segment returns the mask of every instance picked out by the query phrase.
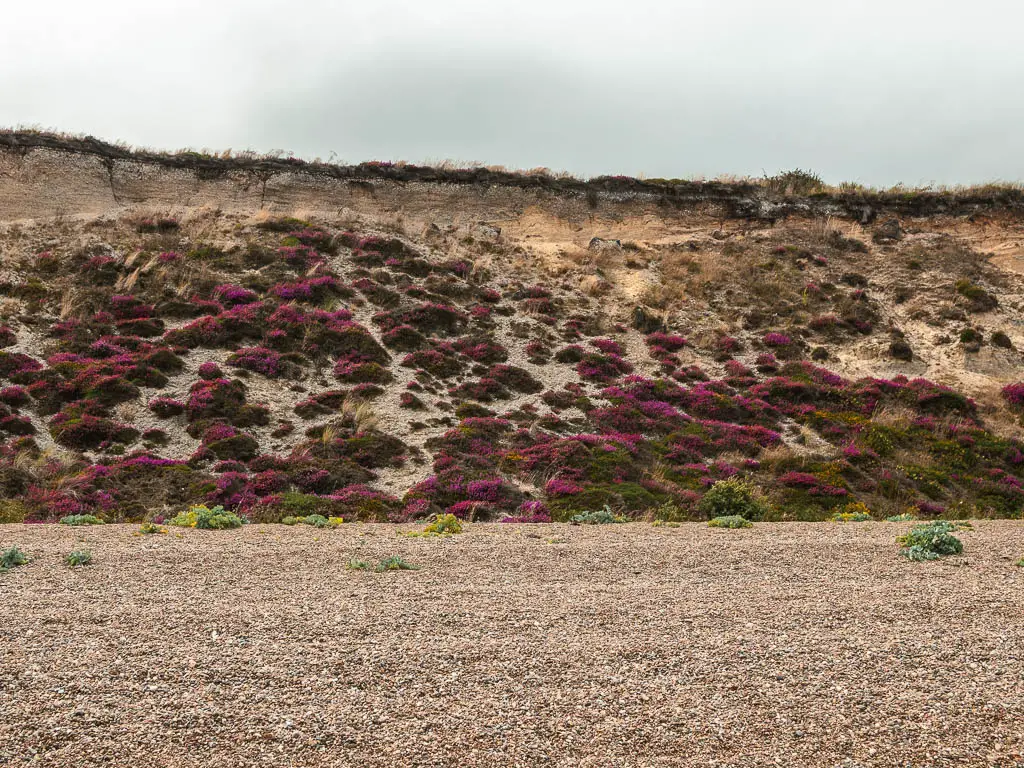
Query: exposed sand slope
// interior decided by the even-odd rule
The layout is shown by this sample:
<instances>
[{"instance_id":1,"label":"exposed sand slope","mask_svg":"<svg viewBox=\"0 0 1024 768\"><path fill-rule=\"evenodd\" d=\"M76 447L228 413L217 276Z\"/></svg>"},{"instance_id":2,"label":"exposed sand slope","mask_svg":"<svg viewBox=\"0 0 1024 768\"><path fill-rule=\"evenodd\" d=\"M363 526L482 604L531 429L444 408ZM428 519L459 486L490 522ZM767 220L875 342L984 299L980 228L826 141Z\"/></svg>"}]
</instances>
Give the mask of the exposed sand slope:
<instances>
[{"instance_id":1,"label":"exposed sand slope","mask_svg":"<svg viewBox=\"0 0 1024 768\"><path fill-rule=\"evenodd\" d=\"M1024 756L1024 598L1024 570L1011 565L1024 551L1024 527L1018 522L983 522L963 535L966 557L922 565L901 559L892 540L905 524L765 524L746 531L717 531L695 524L667 530L640 524L602 528L476 525L462 536L441 540L398 538L395 526L345 526L336 532L262 525L229 532L185 531L182 536L134 537L134 527L0 526L0 545L19 543L34 559L0 579L0 764L13 765L241 766L402 765L966 765L1019 765ZM347 571L344 565L353 555L372 560L401 553L422 570L379 574ZM61 564L63 555L82 545L91 548L97 564L74 571Z\"/></svg>"}]
</instances>

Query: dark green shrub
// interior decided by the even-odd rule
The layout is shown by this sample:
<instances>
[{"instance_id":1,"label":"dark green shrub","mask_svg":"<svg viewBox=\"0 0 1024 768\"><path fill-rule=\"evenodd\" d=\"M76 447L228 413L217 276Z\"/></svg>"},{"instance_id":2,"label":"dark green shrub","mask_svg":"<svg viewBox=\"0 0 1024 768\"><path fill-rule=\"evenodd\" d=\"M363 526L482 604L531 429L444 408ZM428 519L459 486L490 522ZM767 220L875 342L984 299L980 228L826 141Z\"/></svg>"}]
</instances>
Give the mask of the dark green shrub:
<instances>
[{"instance_id":1,"label":"dark green shrub","mask_svg":"<svg viewBox=\"0 0 1024 768\"><path fill-rule=\"evenodd\" d=\"M709 519L732 516L738 516L751 520L759 520L770 511L770 506L754 487L737 478L729 478L717 482L704 494L697 506L698 510Z\"/></svg>"},{"instance_id":2,"label":"dark green shrub","mask_svg":"<svg viewBox=\"0 0 1024 768\"><path fill-rule=\"evenodd\" d=\"M1013 348L1013 343L1009 336L1005 333L1001 331L995 331L991 336L991 343L998 347L1008 349Z\"/></svg>"},{"instance_id":3,"label":"dark green shrub","mask_svg":"<svg viewBox=\"0 0 1024 768\"><path fill-rule=\"evenodd\" d=\"M983 340L982 334L976 329L968 327L962 330L959 335L960 342L964 344L973 344L980 345Z\"/></svg>"},{"instance_id":4,"label":"dark green shrub","mask_svg":"<svg viewBox=\"0 0 1024 768\"><path fill-rule=\"evenodd\" d=\"M968 300L969 304L968 309L973 312L984 312L989 311L998 306L998 299L980 286L976 285L966 278L960 278L955 285L956 292Z\"/></svg>"}]
</instances>

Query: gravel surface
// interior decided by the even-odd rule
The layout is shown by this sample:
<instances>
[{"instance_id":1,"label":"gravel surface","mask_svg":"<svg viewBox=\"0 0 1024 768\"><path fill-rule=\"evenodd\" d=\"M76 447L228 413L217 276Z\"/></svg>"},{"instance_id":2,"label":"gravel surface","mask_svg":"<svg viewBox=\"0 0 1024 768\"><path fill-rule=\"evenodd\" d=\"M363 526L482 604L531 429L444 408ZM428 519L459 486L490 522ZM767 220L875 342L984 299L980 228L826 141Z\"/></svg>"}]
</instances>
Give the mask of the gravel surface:
<instances>
[{"instance_id":1,"label":"gravel surface","mask_svg":"<svg viewBox=\"0 0 1024 768\"><path fill-rule=\"evenodd\" d=\"M192 531L143 537L133 527L0 526L0 548L18 543L34 560L0 577L0 765L247 766L438 765L693 766L1011 766L1024 764L1024 569L1012 565L1024 552L1024 524L996 520L962 533L966 557L916 564L898 557L894 538L906 524L766 524L731 532L693 523L670 529L638 524L599 527L474 525L460 536L441 539L402 538L394 525L348 525L334 531L254 525L238 531ZM374 561L397 553L422 569L374 574L345 569L352 556ZM82 547L92 550L95 565L70 570L62 556Z\"/></svg>"}]
</instances>

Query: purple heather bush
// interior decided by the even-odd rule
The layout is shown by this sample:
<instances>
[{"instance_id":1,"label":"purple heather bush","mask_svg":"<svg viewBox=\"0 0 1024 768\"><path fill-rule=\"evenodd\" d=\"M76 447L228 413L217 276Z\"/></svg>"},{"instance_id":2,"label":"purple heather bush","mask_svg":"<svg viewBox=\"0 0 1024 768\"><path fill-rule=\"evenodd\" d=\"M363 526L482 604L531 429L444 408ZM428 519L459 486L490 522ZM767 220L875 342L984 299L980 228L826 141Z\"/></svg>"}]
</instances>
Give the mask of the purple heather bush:
<instances>
[{"instance_id":1,"label":"purple heather bush","mask_svg":"<svg viewBox=\"0 0 1024 768\"><path fill-rule=\"evenodd\" d=\"M500 522L505 523L548 523L552 521L552 517L548 508L542 501L524 501L516 510L515 515L503 517Z\"/></svg>"},{"instance_id":2,"label":"purple heather bush","mask_svg":"<svg viewBox=\"0 0 1024 768\"><path fill-rule=\"evenodd\" d=\"M606 355L595 353L585 353L575 368L579 376L585 380L603 383L611 382L623 375L633 372L633 366L617 354L610 354Z\"/></svg>"},{"instance_id":3,"label":"purple heather bush","mask_svg":"<svg viewBox=\"0 0 1024 768\"><path fill-rule=\"evenodd\" d=\"M26 405L32 400L24 387L14 385L0 389L0 403L16 408Z\"/></svg>"},{"instance_id":4,"label":"purple heather bush","mask_svg":"<svg viewBox=\"0 0 1024 768\"><path fill-rule=\"evenodd\" d=\"M158 397L150 400L148 406L151 411L160 418L169 418L184 413L185 409L185 405L179 401L169 397Z\"/></svg>"},{"instance_id":5,"label":"purple heather bush","mask_svg":"<svg viewBox=\"0 0 1024 768\"><path fill-rule=\"evenodd\" d=\"M321 229L306 227L305 228L288 233L286 240L289 244L292 240L296 241L302 245L314 248L318 251L328 252L333 250L333 237L327 232Z\"/></svg>"},{"instance_id":6,"label":"purple heather bush","mask_svg":"<svg viewBox=\"0 0 1024 768\"><path fill-rule=\"evenodd\" d=\"M210 360L201 364L198 369L198 374L201 379L208 380L218 379L223 377L222 371L218 365Z\"/></svg>"},{"instance_id":7,"label":"purple heather bush","mask_svg":"<svg viewBox=\"0 0 1024 768\"><path fill-rule=\"evenodd\" d=\"M0 417L0 431L13 435L19 435L23 436L36 434L36 430L29 417L18 415L8 415Z\"/></svg>"},{"instance_id":8,"label":"purple heather bush","mask_svg":"<svg viewBox=\"0 0 1024 768\"><path fill-rule=\"evenodd\" d=\"M427 302L407 311L395 310L379 313L373 316L373 322L386 332L394 329L402 325L408 325L424 333L439 332L451 335L455 334L465 326L467 318L461 311L451 306L444 304Z\"/></svg>"},{"instance_id":9,"label":"purple heather bush","mask_svg":"<svg viewBox=\"0 0 1024 768\"><path fill-rule=\"evenodd\" d=\"M278 256L286 263L291 266L304 269L323 262L325 258L317 252L314 248L301 244L299 245L283 246L277 249Z\"/></svg>"},{"instance_id":10,"label":"purple heather bush","mask_svg":"<svg viewBox=\"0 0 1024 768\"><path fill-rule=\"evenodd\" d=\"M483 337L471 336L459 339L452 343L453 348L473 361L486 364L502 363L508 359L508 352L503 346L489 338Z\"/></svg>"},{"instance_id":11,"label":"purple heather bush","mask_svg":"<svg viewBox=\"0 0 1024 768\"><path fill-rule=\"evenodd\" d=\"M223 284L215 287L213 291L213 296L226 307L231 307L243 304L248 304L257 301L259 297L256 292L233 284Z\"/></svg>"},{"instance_id":12,"label":"purple heather bush","mask_svg":"<svg viewBox=\"0 0 1024 768\"><path fill-rule=\"evenodd\" d=\"M811 319L808 323L808 327L816 331L822 332L832 330L838 327L841 321L835 314L819 315Z\"/></svg>"},{"instance_id":13,"label":"purple heather bush","mask_svg":"<svg viewBox=\"0 0 1024 768\"><path fill-rule=\"evenodd\" d=\"M619 343L610 339L594 339L589 342L604 354L608 355L621 356L625 355L625 351Z\"/></svg>"},{"instance_id":14,"label":"purple heather bush","mask_svg":"<svg viewBox=\"0 0 1024 768\"><path fill-rule=\"evenodd\" d=\"M270 378L280 377L286 371L286 367L282 362L280 353L263 347L241 348L228 357L226 365L240 368L264 375Z\"/></svg>"},{"instance_id":15,"label":"purple heather bush","mask_svg":"<svg viewBox=\"0 0 1024 768\"><path fill-rule=\"evenodd\" d=\"M762 337L762 342L766 345L772 347L784 347L792 344L792 338L785 334L774 332L769 332Z\"/></svg>"},{"instance_id":16,"label":"purple heather bush","mask_svg":"<svg viewBox=\"0 0 1024 768\"><path fill-rule=\"evenodd\" d=\"M464 368L464 362L460 360L454 348L446 344L435 344L434 348L410 353L402 359L401 365L405 367L425 370L433 376L440 378L447 378L461 373Z\"/></svg>"},{"instance_id":17,"label":"purple heather bush","mask_svg":"<svg viewBox=\"0 0 1024 768\"><path fill-rule=\"evenodd\" d=\"M335 377L343 383L375 383L386 384L393 380L393 376L386 368L359 352L350 352L338 360L335 364L333 372Z\"/></svg>"},{"instance_id":18,"label":"purple heather bush","mask_svg":"<svg viewBox=\"0 0 1024 768\"><path fill-rule=\"evenodd\" d=\"M1001 390L1002 396L1010 406L1017 408L1024 408L1024 383L1014 383L1006 386Z\"/></svg>"},{"instance_id":19,"label":"purple heather bush","mask_svg":"<svg viewBox=\"0 0 1024 768\"><path fill-rule=\"evenodd\" d=\"M663 351L669 353L676 352L689 345L688 340L682 336L657 331L647 335L645 340L648 346L651 350L651 354L656 357ZM659 349L659 354L654 351Z\"/></svg>"},{"instance_id":20,"label":"purple heather bush","mask_svg":"<svg viewBox=\"0 0 1024 768\"><path fill-rule=\"evenodd\" d=\"M332 296L341 296L346 291L337 278L329 275L310 278L295 282L283 283L272 286L268 293L283 300L290 301L322 302Z\"/></svg>"}]
</instances>

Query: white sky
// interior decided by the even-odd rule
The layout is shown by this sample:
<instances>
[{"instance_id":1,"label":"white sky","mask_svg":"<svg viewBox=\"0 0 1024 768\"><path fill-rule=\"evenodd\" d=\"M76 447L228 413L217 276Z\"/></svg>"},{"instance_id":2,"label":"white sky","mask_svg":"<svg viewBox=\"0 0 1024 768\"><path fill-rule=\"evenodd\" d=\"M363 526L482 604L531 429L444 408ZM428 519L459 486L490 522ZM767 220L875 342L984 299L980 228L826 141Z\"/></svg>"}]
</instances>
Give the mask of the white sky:
<instances>
[{"instance_id":1,"label":"white sky","mask_svg":"<svg viewBox=\"0 0 1024 768\"><path fill-rule=\"evenodd\" d=\"M204 0L92 0L39 0L5 6L0 14L0 125L34 125L160 148L279 149L344 161L453 159L519 167L545 166L586 175L618 173L656 177L768 174L797 166L814 170L830 181L850 180L879 185L1024 180L1024 3L1007 0L863 0L687 0L671 1L465 0Z\"/></svg>"}]
</instances>

